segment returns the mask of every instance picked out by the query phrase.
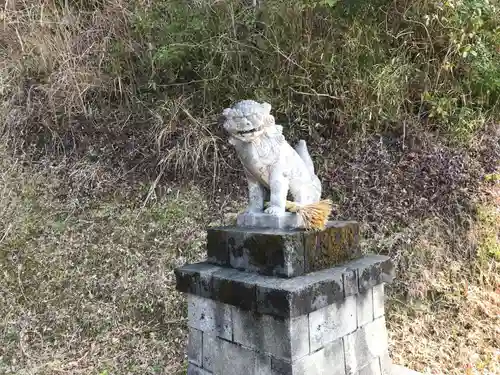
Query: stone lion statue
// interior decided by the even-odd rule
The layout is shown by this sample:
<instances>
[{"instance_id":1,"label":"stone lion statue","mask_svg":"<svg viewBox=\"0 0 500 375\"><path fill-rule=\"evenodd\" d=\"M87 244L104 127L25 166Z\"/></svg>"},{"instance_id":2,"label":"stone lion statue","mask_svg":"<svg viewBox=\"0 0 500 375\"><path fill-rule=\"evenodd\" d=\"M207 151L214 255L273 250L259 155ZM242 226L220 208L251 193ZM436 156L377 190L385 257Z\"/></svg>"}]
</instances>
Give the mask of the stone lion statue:
<instances>
[{"instance_id":1,"label":"stone lion statue","mask_svg":"<svg viewBox=\"0 0 500 375\"><path fill-rule=\"evenodd\" d=\"M244 100L237 103L231 108L224 109L223 114L225 120L223 124L224 129L229 133L229 143L234 146L241 161L248 181L249 201L245 214L252 214L263 213L276 216L285 215L286 211L299 213L305 221L306 226L316 226L323 227L331 210L329 201L320 201L322 191L321 182L315 173L313 163L309 154L304 140L300 140L295 148L291 147L282 134L282 126L275 124L275 120L271 113L271 105L267 103L261 103L251 100ZM288 194L292 195L293 201L287 201ZM266 209L265 202L269 202Z\"/></svg>"}]
</instances>

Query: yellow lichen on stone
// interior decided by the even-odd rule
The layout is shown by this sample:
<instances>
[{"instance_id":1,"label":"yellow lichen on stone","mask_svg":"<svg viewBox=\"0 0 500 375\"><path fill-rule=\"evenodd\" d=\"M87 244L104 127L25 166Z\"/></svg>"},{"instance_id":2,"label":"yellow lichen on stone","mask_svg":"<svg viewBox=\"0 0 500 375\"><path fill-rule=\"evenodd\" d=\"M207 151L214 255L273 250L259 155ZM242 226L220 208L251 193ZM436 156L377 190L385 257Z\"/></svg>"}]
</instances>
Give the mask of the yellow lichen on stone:
<instances>
[{"instance_id":1,"label":"yellow lichen on stone","mask_svg":"<svg viewBox=\"0 0 500 375\"><path fill-rule=\"evenodd\" d=\"M324 231L318 232L316 236L310 238L310 242L305 246L309 249L306 256L310 271L318 270L334 266L349 260L357 255L356 230L353 224L349 224L339 227L327 227Z\"/></svg>"}]
</instances>

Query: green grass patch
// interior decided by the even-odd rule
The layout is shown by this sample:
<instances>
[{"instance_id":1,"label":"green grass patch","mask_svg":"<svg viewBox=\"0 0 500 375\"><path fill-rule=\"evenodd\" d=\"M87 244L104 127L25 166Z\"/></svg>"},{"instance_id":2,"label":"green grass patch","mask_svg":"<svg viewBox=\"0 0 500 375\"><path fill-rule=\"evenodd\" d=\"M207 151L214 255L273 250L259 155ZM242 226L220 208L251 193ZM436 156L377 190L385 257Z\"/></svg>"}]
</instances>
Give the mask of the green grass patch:
<instances>
[{"instance_id":1,"label":"green grass patch","mask_svg":"<svg viewBox=\"0 0 500 375\"><path fill-rule=\"evenodd\" d=\"M488 262L491 258L500 263L500 215L499 208L494 206L489 206L483 205L478 208L477 219L477 232L479 237L478 250L479 259L483 262Z\"/></svg>"}]
</instances>

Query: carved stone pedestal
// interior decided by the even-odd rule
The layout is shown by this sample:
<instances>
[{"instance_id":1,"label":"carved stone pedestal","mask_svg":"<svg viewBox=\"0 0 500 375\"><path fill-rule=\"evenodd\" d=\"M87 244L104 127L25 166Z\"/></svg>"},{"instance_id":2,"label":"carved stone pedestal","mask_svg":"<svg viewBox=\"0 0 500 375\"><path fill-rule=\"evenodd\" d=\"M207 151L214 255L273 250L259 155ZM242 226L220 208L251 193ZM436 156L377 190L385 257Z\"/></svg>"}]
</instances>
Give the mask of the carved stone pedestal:
<instances>
[{"instance_id":1,"label":"carved stone pedestal","mask_svg":"<svg viewBox=\"0 0 500 375\"><path fill-rule=\"evenodd\" d=\"M388 341L384 313L384 285L394 279L393 265L388 257L376 255L362 256L359 250L359 228L356 222L331 222L325 230L320 232L307 232L300 230L285 231L232 227L212 228L208 230L207 244L208 258L206 262L186 265L176 270L177 289L187 294L189 324L188 355L188 374L243 375L355 375L404 374L392 366L388 351Z\"/></svg>"}]
</instances>

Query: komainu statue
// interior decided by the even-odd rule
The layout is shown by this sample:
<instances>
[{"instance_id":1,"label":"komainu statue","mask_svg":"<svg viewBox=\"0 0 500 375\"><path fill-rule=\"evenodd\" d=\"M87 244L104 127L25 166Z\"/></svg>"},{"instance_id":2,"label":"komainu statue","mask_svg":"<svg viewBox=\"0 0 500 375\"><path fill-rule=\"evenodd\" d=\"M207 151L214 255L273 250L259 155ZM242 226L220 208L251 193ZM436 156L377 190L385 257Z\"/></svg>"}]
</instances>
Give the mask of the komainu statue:
<instances>
[{"instance_id":1,"label":"komainu statue","mask_svg":"<svg viewBox=\"0 0 500 375\"><path fill-rule=\"evenodd\" d=\"M309 229L323 229L328 221L328 217L331 211L331 202L327 200L321 200L322 189L320 180L315 173L313 163L304 140L300 140L295 148L291 147L282 134L282 126L275 124L275 120L271 113L271 105L267 103L261 103L251 100L244 100L239 102L232 107L224 109L223 114L225 120L223 126L230 136L229 142L234 146L241 161L248 181L249 201L247 209L238 219L238 224L244 226L266 226L273 228L293 227ZM288 195L292 197L292 201L287 200Z\"/></svg>"}]
</instances>

